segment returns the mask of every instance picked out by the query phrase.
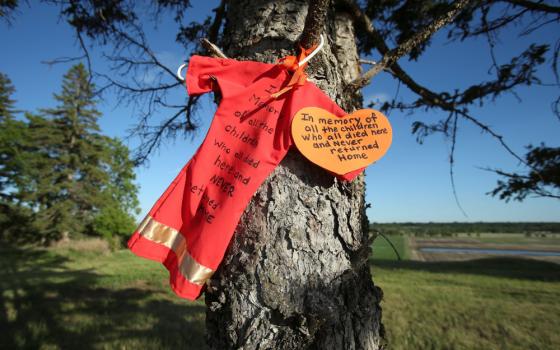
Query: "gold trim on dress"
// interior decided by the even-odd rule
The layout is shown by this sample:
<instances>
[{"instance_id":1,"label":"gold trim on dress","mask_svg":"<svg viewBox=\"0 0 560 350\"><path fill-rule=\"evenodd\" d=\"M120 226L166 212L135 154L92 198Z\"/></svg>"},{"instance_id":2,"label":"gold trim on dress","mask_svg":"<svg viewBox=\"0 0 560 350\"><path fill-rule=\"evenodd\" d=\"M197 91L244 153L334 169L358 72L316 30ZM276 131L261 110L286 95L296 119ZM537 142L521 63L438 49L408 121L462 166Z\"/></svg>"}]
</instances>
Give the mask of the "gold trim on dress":
<instances>
[{"instance_id":1,"label":"gold trim on dress","mask_svg":"<svg viewBox=\"0 0 560 350\"><path fill-rule=\"evenodd\" d=\"M138 227L137 231L142 237L158 244L161 244L174 251L177 257L179 272L191 283L202 286L212 275L215 271L199 263L189 254L187 250L185 238L175 229L165 225L157 221L148 214Z\"/></svg>"}]
</instances>

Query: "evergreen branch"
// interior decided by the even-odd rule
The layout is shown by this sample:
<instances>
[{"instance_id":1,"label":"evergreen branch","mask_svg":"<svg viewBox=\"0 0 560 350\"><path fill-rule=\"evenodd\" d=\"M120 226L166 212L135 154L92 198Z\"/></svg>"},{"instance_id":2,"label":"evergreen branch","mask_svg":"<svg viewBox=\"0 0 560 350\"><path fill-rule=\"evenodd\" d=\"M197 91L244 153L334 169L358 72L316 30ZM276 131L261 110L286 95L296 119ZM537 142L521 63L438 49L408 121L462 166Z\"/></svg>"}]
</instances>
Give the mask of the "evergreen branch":
<instances>
[{"instance_id":1,"label":"evergreen branch","mask_svg":"<svg viewBox=\"0 0 560 350\"><path fill-rule=\"evenodd\" d=\"M536 194L540 197L543 197L556 199L560 199L560 194L555 194L549 191L542 187L541 183L534 183L534 178L530 176L516 173L511 173L498 169L490 168L486 167L482 168L479 167L479 169L489 172L491 172L509 179L513 182L518 182L531 183L532 187L526 190L526 192L530 192ZM500 192L504 192L506 186L503 182L499 182L498 188L488 193L494 196L500 194ZM510 198L508 197L510 196L514 197L514 193L509 194L501 194L502 199ZM526 193L524 192L516 195L516 199L523 199Z\"/></svg>"},{"instance_id":2,"label":"evergreen branch","mask_svg":"<svg viewBox=\"0 0 560 350\"><path fill-rule=\"evenodd\" d=\"M543 62L542 55L547 49L543 46L532 46L520 56L513 59L510 64L499 67L495 66L498 76L497 80L473 85L461 92L450 93L437 93L419 84L408 75L396 61L389 66L392 75L420 97L414 104L407 106L399 103L400 109L416 109L423 106L430 108L436 107L448 112L454 117L452 127L450 161L450 175L455 199L459 208L464 212L458 200L454 180L454 154L456 142L457 119L459 116L472 123L498 141L501 146L513 157L532 170L537 178L543 178L540 172L515 152L505 141L503 137L478 119L472 116L464 106L491 96L495 97L504 91L510 91L516 86L522 84L529 85L534 82L538 83L538 79L533 76L533 66ZM339 0L353 17L355 22L375 45L384 58L389 57L394 50L390 50L382 37L377 31L365 13L352 0ZM450 118L448 118L438 126L429 126L419 122L413 126L413 132L417 132L422 127L424 135L437 131L447 133ZM381 69L379 64L372 69Z\"/></svg>"}]
</instances>

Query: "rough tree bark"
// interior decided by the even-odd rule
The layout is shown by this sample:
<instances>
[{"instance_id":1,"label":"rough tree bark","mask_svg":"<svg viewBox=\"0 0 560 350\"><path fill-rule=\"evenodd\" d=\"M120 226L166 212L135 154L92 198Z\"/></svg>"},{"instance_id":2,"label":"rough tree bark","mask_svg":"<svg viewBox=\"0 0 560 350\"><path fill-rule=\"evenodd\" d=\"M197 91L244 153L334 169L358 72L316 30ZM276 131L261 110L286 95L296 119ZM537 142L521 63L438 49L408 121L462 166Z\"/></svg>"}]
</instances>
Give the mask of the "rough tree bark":
<instances>
[{"instance_id":1,"label":"rough tree bark","mask_svg":"<svg viewBox=\"0 0 560 350\"><path fill-rule=\"evenodd\" d=\"M224 260L210 282L206 293L208 345L214 349L378 349L383 346L380 302L381 290L374 286L368 262L370 247L364 199L365 183L362 175L350 183L341 182L305 159L296 151L291 151L258 191L244 213ZM236 59L272 62L288 54L293 54L302 33L308 9L306 1L237 0L228 2L222 46L228 56ZM350 17L331 8L324 23L323 34L327 40L322 52L313 59L307 70L311 80L343 108L349 112L361 107L361 97L344 95L344 86L359 77L360 71L353 27Z\"/></svg>"}]
</instances>

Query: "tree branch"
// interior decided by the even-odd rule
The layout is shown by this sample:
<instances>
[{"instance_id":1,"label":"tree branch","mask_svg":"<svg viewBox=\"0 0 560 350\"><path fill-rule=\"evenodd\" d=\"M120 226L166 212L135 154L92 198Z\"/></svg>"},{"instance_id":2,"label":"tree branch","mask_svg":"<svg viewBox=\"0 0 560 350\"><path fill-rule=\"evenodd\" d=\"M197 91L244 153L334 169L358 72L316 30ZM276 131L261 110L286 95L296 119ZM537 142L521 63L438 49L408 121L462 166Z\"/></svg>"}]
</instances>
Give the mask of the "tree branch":
<instances>
[{"instance_id":1,"label":"tree branch","mask_svg":"<svg viewBox=\"0 0 560 350\"><path fill-rule=\"evenodd\" d=\"M474 99L474 94L467 99L462 97L461 103L457 103L458 101L449 102L447 98L442 94L438 94L419 84L409 75L402 68L396 61L389 66L392 75L406 85L409 89L417 94L428 103L424 104L429 107L438 107L445 111L452 113L456 113L467 120L474 124L497 140L504 149L511 155L523 164L530 166L515 152L511 148L504 140L502 135L500 135L494 131L487 125L481 122L476 118L471 116L467 111L458 107L459 104L465 104L472 103ZM377 31L373 26L370 20L352 0L339 0L347 9L357 23L370 37L381 54L385 57L390 54L391 50ZM477 94L478 98L484 97ZM462 95L457 92L457 96ZM469 87L466 91L471 90Z\"/></svg>"},{"instance_id":2,"label":"tree branch","mask_svg":"<svg viewBox=\"0 0 560 350\"><path fill-rule=\"evenodd\" d=\"M227 58L227 56L222 52L220 48L205 38L202 38L200 41L201 45L205 48L212 57Z\"/></svg>"},{"instance_id":3,"label":"tree branch","mask_svg":"<svg viewBox=\"0 0 560 350\"><path fill-rule=\"evenodd\" d=\"M469 4L471 0L458 0L453 5L451 10L433 21L422 30L406 41L397 47L387 52L383 57L379 63L369 70L361 77L357 79L348 86L352 89L356 90L368 84L372 78L386 68L391 66L400 58L411 51L415 47L426 41L436 32L444 26L452 22L457 15ZM373 30L373 26L369 20L369 25Z\"/></svg>"},{"instance_id":4,"label":"tree branch","mask_svg":"<svg viewBox=\"0 0 560 350\"><path fill-rule=\"evenodd\" d=\"M374 65L378 64L378 62L373 60L361 59L359 59L359 63L363 64Z\"/></svg>"},{"instance_id":5,"label":"tree branch","mask_svg":"<svg viewBox=\"0 0 560 350\"><path fill-rule=\"evenodd\" d=\"M546 4L541 1L537 2L528 1L524 0L504 0L504 2L517 6L523 7L530 10L535 11L546 12L544 13L560 14L560 7L550 5Z\"/></svg>"},{"instance_id":6,"label":"tree branch","mask_svg":"<svg viewBox=\"0 0 560 350\"><path fill-rule=\"evenodd\" d=\"M455 161L454 159L457 136L458 116L455 112L453 115L453 124L451 140L451 148L449 157L449 161L450 169L449 167L452 189L453 193L457 206L465 217L468 218L468 216L460 203L456 189L454 173L454 167Z\"/></svg>"},{"instance_id":7,"label":"tree branch","mask_svg":"<svg viewBox=\"0 0 560 350\"><path fill-rule=\"evenodd\" d=\"M91 60L89 52L86 46L81 33L80 31L76 30L76 34L81 48L84 53L84 56L86 60L89 74L88 81L89 84L92 84L93 76L93 74Z\"/></svg>"},{"instance_id":8,"label":"tree branch","mask_svg":"<svg viewBox=\"0 0 560 350\"><path fill-rule=\"evenodd\" d=\"M219 5L218 7L213 10L215 13L214 19L211 25L208 30L207 34L210 41L214 42L218 42L219 33L221 25L222 24L225 13L226 0L222 0Z\"/></svg>"},{"instance_id":9,"label":"tree branch","mask_svg":"<svg viewBox=\"0 0 560 350\"><path fill-rule=\"evenodd\" d=\"M169 118L164 122L156 127L150 127L147 125L139 125L133 133L137 135L141 138L142 142L138 148L135 155L134 160L136 166L143 164L147 161L153 150L160 146L164 133L169 134L171 131L170 127L182 114L188 110L188 106L184 106L177 111L174 115Z\"/></svg>"},{"instance_id":10,"label":"tree branch","mask_svg":"<svg viewBox=\"0 0 560 350\"><path fill-rule=\"evenodd\" d=\"M133 37L127 33L118 29L115 29L115 33L122 39L123 39L140 50L149 57L154 66L158 67L168 74L175 80L181 82L177 77L174 71L162 63L153 52L148 45L146 41L145 36L141 29L137 26L134 26L134 28L137 32L140 39L138 40Z\"/></svg>"},{"instance_id":11,"label":"tree branch","mask_svg":"<svg viewBox=\"0 0 560 350\"><path fill-rule=\"evenodd\" d=\"M327 11L330 4L330 0L310 0L304 28L301 36L300 43L301 46L306 49L310 48L314 45L319 42L319 38L322 31L324 27L326 16Z\"/></svg>"}]
</instances>

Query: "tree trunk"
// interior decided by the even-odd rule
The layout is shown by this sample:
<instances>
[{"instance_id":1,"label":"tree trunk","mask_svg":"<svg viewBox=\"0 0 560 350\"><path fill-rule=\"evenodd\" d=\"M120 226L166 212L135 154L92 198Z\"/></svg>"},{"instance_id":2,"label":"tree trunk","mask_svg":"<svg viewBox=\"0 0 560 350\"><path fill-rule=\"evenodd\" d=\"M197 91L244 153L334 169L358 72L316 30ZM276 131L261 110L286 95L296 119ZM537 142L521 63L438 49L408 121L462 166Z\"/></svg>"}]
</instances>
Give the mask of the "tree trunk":
<instances>
[{"instance_id":1,"label":"tree trunk","mask_svg":"<svg viewBox=\"0 0 560 350\"><path fill-rule=\"evenodd\" d=\"M380 302L381 290L373 285L368 262L370 244L364 199L365 185L363 175L348 183L339 181L330 174L311 163L295 150L289 153L254 196L241 219L221 266L211 279L206 293L208 345L214 349L379 349L383 346ZM294 52L303 29L307 12L307 1L238 0L228 2L223 46L228 57L270 62ZM311 80L344 109L350 111L361 107L361 97L344 95L343 86L357 77L360 71L353 27L349 16L329 9L323 33L327 41L321 53L313 59L307 71Z\"/></svg>"}]
</instances>

